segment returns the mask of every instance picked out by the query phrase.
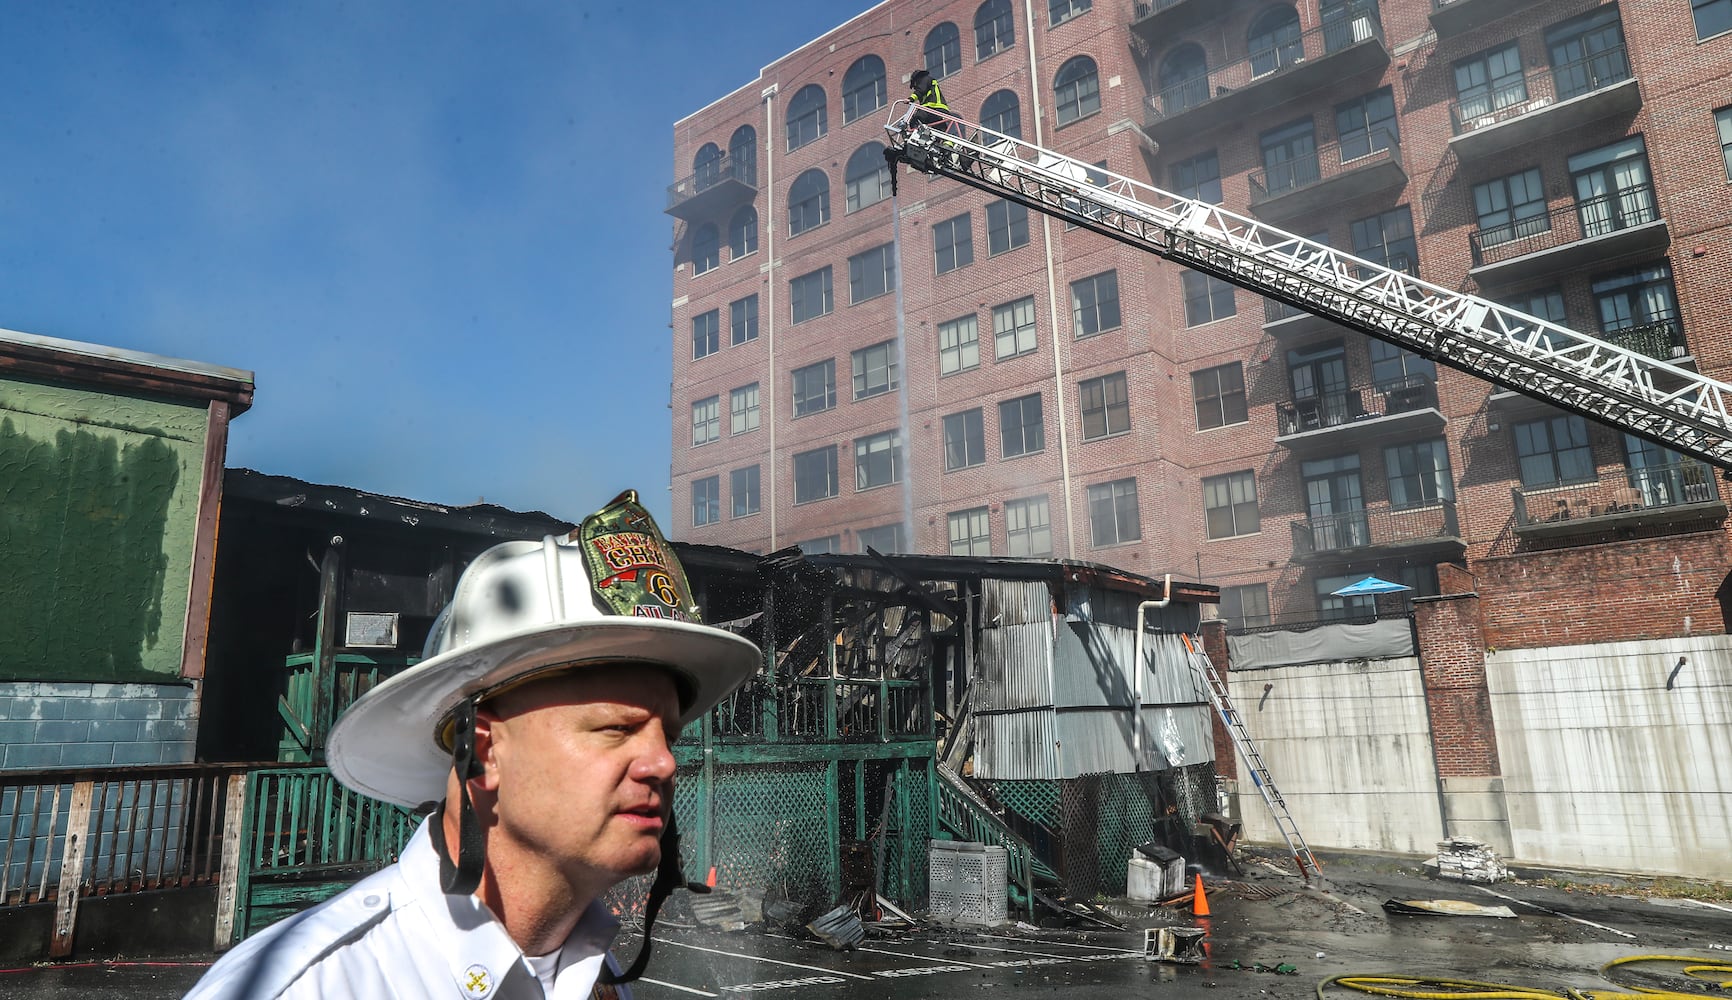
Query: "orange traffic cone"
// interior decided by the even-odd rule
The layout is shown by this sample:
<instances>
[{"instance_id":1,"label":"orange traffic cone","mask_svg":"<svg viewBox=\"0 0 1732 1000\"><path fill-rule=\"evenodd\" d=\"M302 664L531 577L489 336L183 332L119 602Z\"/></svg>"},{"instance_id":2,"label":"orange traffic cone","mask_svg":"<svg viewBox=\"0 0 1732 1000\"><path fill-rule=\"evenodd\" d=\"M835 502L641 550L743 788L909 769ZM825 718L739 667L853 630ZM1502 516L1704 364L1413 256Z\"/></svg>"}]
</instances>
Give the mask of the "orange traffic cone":
<instances>
[{"instance_id":1,"label":"orange traffic cone","mask_svg":"<svg viewBox=\"0 0 1732 1000\"><path fill-rule=\"evenodd\" d=\"M707 887L714 888L717 884L717 870L715 866L710 866L706 881Z\"/></svg>"},{"instance_id":2,"label":"orange traffic cone","mask_svg":"<svg viewBox=\"0 0 1732 1000\"><path fill-rule=\"evenodd\" d=\"M1195 886L1193 898L1193 916L1209 916L1211 911L1207 900L1201 875L1197 874L1195 880Z\"/></svg>"}]
</instances>

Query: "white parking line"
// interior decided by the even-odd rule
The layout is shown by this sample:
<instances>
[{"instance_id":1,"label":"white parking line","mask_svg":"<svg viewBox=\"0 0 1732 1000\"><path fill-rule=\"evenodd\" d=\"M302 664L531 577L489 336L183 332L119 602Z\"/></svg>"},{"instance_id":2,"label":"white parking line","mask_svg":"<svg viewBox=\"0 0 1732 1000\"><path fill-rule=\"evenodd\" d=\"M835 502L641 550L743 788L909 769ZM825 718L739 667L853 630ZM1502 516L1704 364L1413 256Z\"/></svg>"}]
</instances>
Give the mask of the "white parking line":
<instances>
[{"instance_id":1,"label":"white parking line","mask_svg":"<svg viewBox=\"0 0 1732 1000\"><path fill-rule=\"evenodd\" d=\"M1043 946L1052 946L1074 948L1099 952L1120 952L1126 955L1142 955L1140 951L1103 946L1083 945L1060 941L1048 940L1042 940L1037 943ZM1026 939L1022 938L981 933L974 936L992 939L1028 943Z\"/></svg>"},{"instance_id":2,"label":"white parking line","mask_svg":"<svg viewBox=\"0 0 1732 1000\"><path fill-rule=\"evenodd\" d=\"M714 998L719 996L719 994L677 984L653 979L646 977L640 977L640 981L676 990L701 996Z\"/></svg>"},{"instance_id":3,"label":"white parking line","mask_svg":"<svg viewBox=\"0 0 1732 1000\"><path fill-rule=\"evenodd\" d=\"M942 963L980 969L991 969L995 967L960 961L954 959L894 952L885 950L855 946L855 950L859 951L927 962Z\"/></svg>"},{"instance_id":4,"label":"white parking line","mask_svg":"<svg viewBox=\"0 0 1732 1000\"><path fill-rule=\"evenodd\" d=\"M1682 901L1695 905L1732 913L1732 907L1730 907L1710 902L1687 898Z\"/></svg>"},{"instance_id":5,"label":"white parking line","mask_svg":"<svg viewBox=\"0 0 1732 1000\"><path fill-rule=\"evenodd\" d=\"M758 955L731 952L708 948L668 939L658 939L660 943L723 956L740 958L814 971L832 975L837 975L869 981L875 981L874 977L835 969L813 966L770 958Z\"/></svg>"},{"instance_id":6,"label":"white parking line","mask_svg":"<svg viewBox=\"0 0 1732 1000\"><path fill-rule=\"evenodd\" d=\"M1045 958L1063 958L1064 956L1050 953L990 946L969 942L956 942L959 946L977 950L1016 954ZM1097 954L1086 956L1078 956L1078 960L1134 957L1140 954L1136 952L1120 952L1116 949L1104 948L1102 949L1093 949Z\"/></svg>"},{"instance_id":7,"label":"white parking line","mask_svg":"<svg viewBox=\"0 0 1732 1000\"><path fill-rule=\"evenodd\" d=\"M1478 885L1474 885L1470 887L1485 893L1587 926L1593 927L1632 940L1636 940L1636 935L1591 921L1567 915L1540 905L1523 900Z\"/></svg>"}]
</instances>

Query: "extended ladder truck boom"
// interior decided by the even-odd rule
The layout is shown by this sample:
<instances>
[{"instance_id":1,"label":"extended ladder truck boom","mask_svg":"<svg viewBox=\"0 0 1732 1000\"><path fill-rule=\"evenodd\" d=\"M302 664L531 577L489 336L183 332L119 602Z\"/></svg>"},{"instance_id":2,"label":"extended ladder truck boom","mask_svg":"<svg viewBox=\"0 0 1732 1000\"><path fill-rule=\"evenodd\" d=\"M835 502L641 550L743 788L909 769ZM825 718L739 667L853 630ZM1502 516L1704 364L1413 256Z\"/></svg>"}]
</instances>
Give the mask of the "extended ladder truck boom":
<instances>
[{"instance_id":1,"label":"extended ladder truck boom","mask_svg":"<svg viewBox=\"0 0 1732 1000\"><path fill-rule=\"evenodd\" d=\"M893 185L898 162L928 174L948 177L1391 343L1458 370L1538 398L1726 470L1732 468L1732 385L1465 293L1452 291L1199 200L1185 198L928 108L926 115L948 121L950 135L921 124L910 128L887 125Z\"/></svg>"}]
</instances>

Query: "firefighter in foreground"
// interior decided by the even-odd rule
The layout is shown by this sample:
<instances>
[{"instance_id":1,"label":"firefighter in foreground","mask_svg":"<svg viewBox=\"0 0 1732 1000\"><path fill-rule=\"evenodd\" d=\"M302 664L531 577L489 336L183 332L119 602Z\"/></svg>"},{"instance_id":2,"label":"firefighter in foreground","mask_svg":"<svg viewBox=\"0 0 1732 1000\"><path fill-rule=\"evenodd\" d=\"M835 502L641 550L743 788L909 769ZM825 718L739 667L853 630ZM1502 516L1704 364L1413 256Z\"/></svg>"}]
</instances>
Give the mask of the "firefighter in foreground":
<instances>
[{"instance_id":1,"label":"firefighter in foreground","mask_svg":"<svg viewBox=\"0 0 1732 1000\"><path fill-rule=\"evenodd\" d=\"M425 660L366 693L340 718L330 737L327 762L336 777L356 792L408 807L435 807L393 864L325 903L259 932L218 962L189 995L190 1000L290 998L425 998L586 1000L630 996L621 985L642 972L654 910L681 878L672 808L675 762L670 748L684 725L701 716L757 670L760 651L746 639L702 624L676 556L630 491L565 537L506 542L484 552L464 572L451 603L434 624ZM598 899L620 880L656 871L639 960L624 974L607 952L618 925Z\"/></svg>"}]
</instances>

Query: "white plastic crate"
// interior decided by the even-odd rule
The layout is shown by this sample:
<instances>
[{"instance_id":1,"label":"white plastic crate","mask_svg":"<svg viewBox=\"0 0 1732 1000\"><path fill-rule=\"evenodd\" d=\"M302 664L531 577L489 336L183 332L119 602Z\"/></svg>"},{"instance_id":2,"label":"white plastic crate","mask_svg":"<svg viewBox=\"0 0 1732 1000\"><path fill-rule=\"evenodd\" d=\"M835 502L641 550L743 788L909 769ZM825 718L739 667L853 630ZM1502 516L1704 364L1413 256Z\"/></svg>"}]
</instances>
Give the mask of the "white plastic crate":
<instances>
[{"instance_id":1,"label":"white plastic crate","mask_svg":"<svg viewBox=\"0 0 1732 1000\"><path fill-rule=\"evenodd\" d=\"M1152 902L1168 899L1181 894L1185 888L1186 862L1182 857L1164 865L1159 862L1133 854L1128 863L1127 876L1127 897L1133 901Z\"/></svg>"},{"instance_id":2,"label":"white plastic crate","mask_svg":"<svg viewBox=\"0 0 1732 1000\"><path fill-rule=\"evenodd\" d=\"M989 926L1007 922L1008 861L1006 849L997 846L933 840L929 848L929 912L933 919Z\"/></svg>"}]
</instances>

